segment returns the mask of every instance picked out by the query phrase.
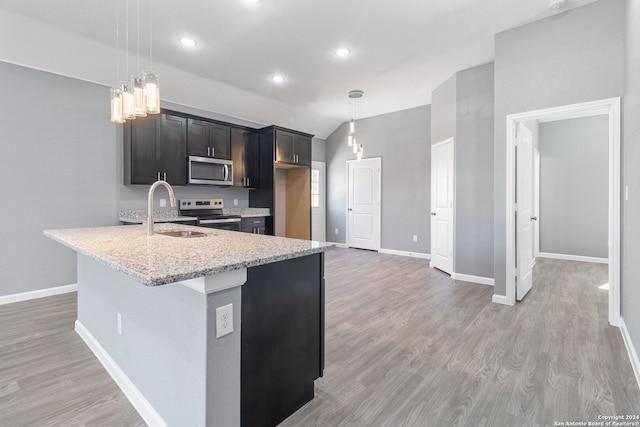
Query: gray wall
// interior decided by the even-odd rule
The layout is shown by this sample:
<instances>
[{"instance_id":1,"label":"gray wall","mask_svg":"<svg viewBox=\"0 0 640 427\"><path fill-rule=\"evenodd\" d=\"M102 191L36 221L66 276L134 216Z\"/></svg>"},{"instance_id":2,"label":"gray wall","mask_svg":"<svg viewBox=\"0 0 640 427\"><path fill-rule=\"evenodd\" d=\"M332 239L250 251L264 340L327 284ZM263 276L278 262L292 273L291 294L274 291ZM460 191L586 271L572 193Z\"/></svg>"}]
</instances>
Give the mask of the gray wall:
<instances>
[{"instance_id":1,"label":"gray wall","mask_svg":"<svg viewBox=\"0 0 640 427\"><path fill-rule=\"evenodd\" d=\"M505 193L506 183L505 166L506 116L509 114L619 96L623 95L624 49L624 0L602 0L585 6L496 35L495 44L495 135L494 158L494 260L495 294L504 296L506 292L506 237L505 230L506 224Z\"/></svg>"},{"instance_id":2,"label":"gray wall","mask_svg":"<svg viewBox=\"0 0 640 427\"><path fill-rule=\"evenodd\" d=\"M314 137L312 140L312 161L326 162L326 140Z\"/></svg>"},{"instance_id":3,"label":"gray wall","mask_svg":"<svg viewBox=\"0 0 640 427\"><path fill-rule=\"evenodd\" d=\"M623 191L625 185L629 185L629 200L623 202L622 281L622 311L626 326L636 351L640 351L640 301L640 261L640 193L640 121L640 39L640 0L627 0L625 13L626 19L626 54L623 129L624 140L623 145L624 172Z\"/></svg>"},{"instance_id":4,"label":"gray wall","mask_svg":"<svg viewBox=\"0 0 640 427\"><path fill-rule=\"evenodd\" d=\"M548 253L608 258L608 116L596 116L583 118L539 123L540 173L540 207L539 214L540 236L540 251Z\"/></svg>"},{"instance_id":5,"label":"gray wall","mask_svg":"<svg viewBox=\"0 0 640 427\"><path fill-rule=\"evenodd\" d=\"M430 244L429 223L430 177L430 126L431 109L429 105L356 121L357 139L363 143L365 158L382 157L381 248L421 253L429 253ZM345 243L346 197L346 161L356 159L347 143L348 125L344 123L327 138L326 150L327 166L327 241ZM418 235L418 243L411 242L414 234Z\"/></svg>"},{"instance_id":6,"label":"gray wall","mask_svg":"<svg viewBox=\"0 0 640 427\"><path fill-rule=\"evenodd\" d=\"M42 231L46 229L114 225L118 224L118 211L125 209L146 209L147 186L123 186L123 157L122 126L109 122L109 93L107 87L49 73L0 62L0 80L3 86L3 101L0 105L0 135L3 150L0 159L0 180L2 184L3 208L0 212L0 233L3 242L0 248L0 296L8 295L76 283L76 262L74 253L43 236ZM175 187L176 198L219 197L224 199L226 206L232 206L235 198L239 207L248 206L248 190L232 188L226 189L204 187ZM164 107L246 125L250 123L225 116L163 102ZM169 198L163 189L156 191L156 209L160 198ZM34 209L28 206L35 201L39 203Z\"/></svg>"},{"instance_id":7,"label":"gray wall","mask_svg":"<svg viewBox=\"0 0 640 427\"><path fill-rule=\"evenodd\" d=\"M456 122L455 157L456 219L454 268L456 273L489 278L493 278L493 156L494 132L494 65L490 63L457 73L456 106Z\"/></svg>"},{"instance_id":8,"label":"gray wall","mask_svg":"<svg viewBox=\"0 0 640 427\"><path fill-rule=\"evenodd\" d=\"M452 137L456 137L456 102L457 74L455 74L439 86L432 92L431 125L431 143L435 144Z\"/></svg>"}]
</instances>

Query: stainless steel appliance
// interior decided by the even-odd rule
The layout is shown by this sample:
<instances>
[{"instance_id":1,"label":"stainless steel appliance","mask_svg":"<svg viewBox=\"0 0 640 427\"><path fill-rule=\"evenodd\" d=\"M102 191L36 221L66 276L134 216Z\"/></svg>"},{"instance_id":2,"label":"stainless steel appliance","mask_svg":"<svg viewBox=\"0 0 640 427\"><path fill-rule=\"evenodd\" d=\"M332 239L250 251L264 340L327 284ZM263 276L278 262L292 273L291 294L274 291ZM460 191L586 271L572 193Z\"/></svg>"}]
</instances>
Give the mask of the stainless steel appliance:
<instances>
[{"instance_id":1,"label":"stainless steel appliance","mask_svg":"<svg viewBox=\"0 0 640 427\"><path fill-rule=\"evenodd\" d=\"M225 160L205 157L188 156L188 184L203 184L223 186L229 186L233 184L233 162L229 160Z\"/></svg>"},{"instance_id":2,"label":"stainless steel appliance","mask_svg":"<svg viewBox=\"0 0 640 427\"><path fill-rule=\"evenodd\" d=\"M198 218L198 225L202 227L239 231L241 230L241 219L240 215L225 215L223 212L223 199L184 199L179 201L179 210L181 216L189 216Z\"/></svg>"}]
</instances>

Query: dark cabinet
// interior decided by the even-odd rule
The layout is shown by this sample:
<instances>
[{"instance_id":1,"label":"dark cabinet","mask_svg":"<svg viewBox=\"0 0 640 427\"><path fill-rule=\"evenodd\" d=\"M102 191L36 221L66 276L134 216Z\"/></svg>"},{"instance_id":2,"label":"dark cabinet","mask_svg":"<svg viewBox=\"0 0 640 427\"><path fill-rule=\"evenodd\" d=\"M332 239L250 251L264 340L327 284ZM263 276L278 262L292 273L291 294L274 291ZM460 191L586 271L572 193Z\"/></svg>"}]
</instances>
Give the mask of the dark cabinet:
<instances>
[{"instance_id":1,"label":"dark cabinet","mask_svg":"<svg viewBox=\"0 0 640 427\"><path fill-rule=\"evenodd\" d=\"M187 185L187 118L162 113L158 115L152 115L127 122L124 127L124 136L125 184L136 184L147 185L161 179L166 181L173 185Z\"/></svg>"},{"instance_id":2,"label":"dark cabinet","mask_svg":"<svg viewBox=\"0 0 640 427\"><path fill-rule=\"evenodd\" d=\"M248 130L239 128L231 128L231 145L233 164L233 185L238 187L255 188L259 187L259 143L257 134Z\"/></svg>"},{"instance_id":3,"label":"dark cabinet","mask_svg":"<svg viewBox=\"0 0 640 427\"><path fill-rule=\"evenodd\" d=\"M243 217L241 220L241 231L243 232L255 234L266 234L266 217Z\"/></svg>"},{"instance_id":4,"label":"dark cabinet","mask_svg":"<svg viewBox=\"0 0 640 427\"><path fill-rule=\"evenodd\" d=\"M279 129L275 129L276 156L276 161L279 162L307 166L311 166L311 136L304 134L299 134Z\"/></svg>"},{"instance_id":5,"label":"dark cabinet","mask_svg":"<svg viewBox=\"0 0 640 427\"><path fill-rule=\"evenodd\" d=\"M187 127L188 156L211 157L229 160L231 159L231 127L207 121L190 118L189 117Z\"/></svg>"}]
</instances>

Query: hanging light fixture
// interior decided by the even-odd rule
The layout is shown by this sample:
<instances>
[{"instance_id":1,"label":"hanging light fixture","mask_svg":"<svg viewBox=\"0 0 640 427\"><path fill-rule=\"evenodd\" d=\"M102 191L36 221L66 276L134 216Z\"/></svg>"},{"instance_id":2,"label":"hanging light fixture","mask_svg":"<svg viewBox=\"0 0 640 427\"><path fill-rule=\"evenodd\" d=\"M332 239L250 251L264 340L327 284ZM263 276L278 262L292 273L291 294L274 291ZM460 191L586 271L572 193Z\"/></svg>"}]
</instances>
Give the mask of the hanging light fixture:
<instances>
[{"instance_id":1,"label":"hanging light fixture","mask_svg":"<svg viewBox=\"0 0 640 427\"><path fill-rule=\"evenodd\" d=\"M348 96L350 100L350 114L351 118L349 122L349 130L347 138L347 143L349 147L352 147L353 154L356 154L359 161L362 158L363 152L363 147L361 143L359 144L356 139L356 135L355 122L358 115L358 109L357 100L363 96L364 92L361 90L352 90L348 92Z\"/></svg>"},{"instance_id":2,"label":"hanging light fixture","mask_svg":"<svg viewBox=\"0 0 640 427\"><path fill-rule=\"evenodd\" d=\"M118 123L123 123L127 120L131 120L137 117L144 117L148 114L155 114L160 113L159 80L157 72L153 71L145 71L142 77L140 73L140 0L137 1L137 74L133 75L127 80L121 81L118 87L111 89L111 121ZM125 44L126 64L125 76L129 76L129 1L125 0L126 38ZM117 75L119 75L119 4L117 0L116 23L116 50L117 56L116 61ZM151 0L149 6L149 30L150 70L152 69L152 43Z\"/></svg>"}]
</instances>

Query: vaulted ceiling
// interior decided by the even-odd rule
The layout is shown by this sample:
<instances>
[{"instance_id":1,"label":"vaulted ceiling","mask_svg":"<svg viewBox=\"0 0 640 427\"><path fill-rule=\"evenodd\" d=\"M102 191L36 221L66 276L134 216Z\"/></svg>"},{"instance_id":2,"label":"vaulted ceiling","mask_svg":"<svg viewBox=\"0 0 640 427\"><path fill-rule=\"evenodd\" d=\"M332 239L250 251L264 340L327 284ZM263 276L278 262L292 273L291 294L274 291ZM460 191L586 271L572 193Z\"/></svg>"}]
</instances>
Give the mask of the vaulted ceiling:
<instances>
[{"instance_id":1,"label":"vaulted ceiling","mask_svg":"<svg viewBox=\"0 0 640 427\"><path fill-rule=\"evenodd\" d=\"M494 56L494 34L583 5L595 0L567 0L560 10L549 9L549 0L211 0L152 1L148 0L0 0L0 60L36 68L111 86L126 77L126 31L128 27L129 75L149 67L149 24L151 15L153 68L160 73L162 99L265 124L277 124L326 137L349 116L348 90L362 89L366 93L359 103L359 118L430 104L432 90L457 71L492 61ZM197 41L196 47L185 48L178 40L185 35ZM337 47L348 47L352 54L342 58L333 53ZM269 79L275 74L283 74L285 81L277 85ZM129 23L125 22L127 2ZM109 96L105 90L105 105Z\"/></svg>"}]
</instances>

